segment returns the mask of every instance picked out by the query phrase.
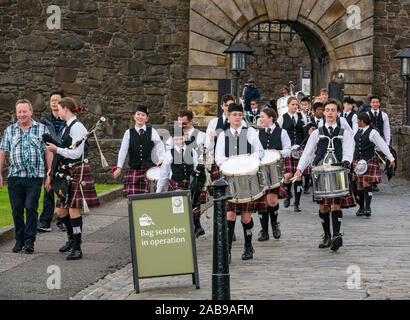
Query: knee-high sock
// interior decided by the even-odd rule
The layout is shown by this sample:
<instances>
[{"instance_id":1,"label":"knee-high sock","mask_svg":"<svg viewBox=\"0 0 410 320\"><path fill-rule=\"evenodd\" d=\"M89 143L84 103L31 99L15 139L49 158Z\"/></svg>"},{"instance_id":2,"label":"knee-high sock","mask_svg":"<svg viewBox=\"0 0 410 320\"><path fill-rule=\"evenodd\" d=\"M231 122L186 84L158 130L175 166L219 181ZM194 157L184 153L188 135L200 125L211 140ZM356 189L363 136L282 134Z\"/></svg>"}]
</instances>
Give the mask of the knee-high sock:
<instances>
[{"instance_id":1,"label":"knee-high sock","mask_svg":"<svg viewBox=\"0 0 410 320\"><path fill-rule=\"evenodd\" d=\"M245 244L250 244L252 240L252 230L254 225L252 217L250 223L244 224L242 220L241 222L243 227L244 234Z\"/></svg>"},{"instance_id":2,"label":"knee-high sock","mask_svg":"<svg viewBox=\"0 0 410 320\"><path fill-rule=\"evenodd\" d=\"M310 176L306 174L304 176L303 174L304 180L304 188L307 189L309 188L310 180Z\"/></svg>"},{"instance_id":3,"label":"knee-high sock","mask_svg":"<svg viewBox=\"0 0 410 320\"><path fill-rule=\"evenodd\" d=\"M269 218L268 212L261 212L260 214L259 212L260 221L262 229L262 232L268 232L268 228ZM268 210L269 212L269 208L268 206Z\"/></svg>"},{"instance_id":4,"label":"knee-high sock","mask_svg":"<svg viewBox=\"0 0 410 320\"><path fill-rule=\"evenodd\" d=\"M372 187L365 187L364 190L364 195L365 209L370 209L370 206L372 198Z\"/></svg>"},{"instance_id":5,"label":"knee-high sock","mask_svg":"<svg viewBox=\"0 0 410 320\"><path fill-rule=\"evenodd\" d=\"M267 209L271 220L271 225L272 227L276 225L277 225L278 212L279 208L279 204L277 204L277 205L273 207L269 206L268 207Z\"/></svg>"},{"instance_id":6,"label":"knee-high sock","mask_svg":"<svg viewBox=\"0 0 410 320\"><path fill-rule=\"evenodd\" d=\"M321 220L322 226L325 234L330 235L331 235L330 228L330 212L325 213L321 213L319 210L319 216Z\"/></svg>"},{"instance_id":7,"label":"knee-high sock","mask_svg":"<svg viewBox=\"0 0 410 320\"><path fill-rule=\"evenodd\" d=\"M299 205L300 204L300 200L303 190L302 181L296 181L294 182L295 200L295 205Z\"/></svg>"},{"instance_id":8,"label":"knee-high sock","mask_svg":"<svg viewBox=\"0 0 410 320\"><path fill-rule=\"evenodd\" d=\"M284 185L286 191L288 195L288 197L292 197L292 194L291 189L292 183L286 184L285 182Z\"/></svg>"},{"instance_id":9,"label":"knee-high sock","mask_svg":"<svg viewBox=\"0 0 410 320\"><path fill-rule=\"evenodd\" d=\"M67 231L68 240L72 241L73 239L73 229L71 224L71 220L69 214L68 214L64 217L59 219L63 222L66 227Z\"/></svg>"},{"instance_id":10,"label":"knee-high sock","mask_svg":"<svg viewBox=\"0 0 410 320\"><path fill-rule=\"evenodd\" d=\"M340 233L340 229L343 215L341 210L337 210L339 211L332 211L332 220L333 232L333 236L334 236Z\"/></svg>"},{"instance_id":11,"label":"knee-high sock","mask_svg":"<svg viewBox=\"0 0 410 320\"><path fill-rule=\"evenodd\" d=\"M81 250L81 246L82 228L83 223L82 222L82 218L80 215L80 217L72 219L71 218L71 223L73 230L73 236L74 240L73 247L75 250Z\"/></svg>"},{"instance_id":12,"label":"knee-high sock","mask_svg":"<svg viewBox=\"0 0 410 320\"><path fill-rule=\"evenodd\" d=\"M227 221L228 225L228 237L229 251L231 250L233 237L235 229L235 226L236 220L232 221L229 220Z\"/></svg>"},{"instance_id":13,"label":"knee-high sock","mask_svg":"<svg viewBox=\"0 0 410 320\"><path fill-rule=\"evenodd\" d=\"M359 203L360 209L364 209L364 190L357 190L357 193L359 197Z\"/></svg>"}]
</instances>

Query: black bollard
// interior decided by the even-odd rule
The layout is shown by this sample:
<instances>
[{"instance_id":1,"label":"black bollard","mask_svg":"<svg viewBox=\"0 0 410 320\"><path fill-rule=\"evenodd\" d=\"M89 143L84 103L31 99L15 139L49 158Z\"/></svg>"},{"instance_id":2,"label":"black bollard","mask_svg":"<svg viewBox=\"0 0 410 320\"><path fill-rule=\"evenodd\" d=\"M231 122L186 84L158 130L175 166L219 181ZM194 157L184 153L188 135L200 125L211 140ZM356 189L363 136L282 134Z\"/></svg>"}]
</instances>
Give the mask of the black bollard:
<instances>
[{"instance_id":1,"label":"black bollard","mask_svg":"<svg viewBox=\"0 0 410 320\"><path fill-rule=\"evenodd\" d=\"M230 300L230 280L228 255L229 251L228 244L227 223L226 212L226 201L232 197L230 196L226 196L226 188L229 186L225 179L219 179L212 184L214 192L214 221L213 244L213 262L212 285L212 300Z\"/></svg>"}]
</instances>

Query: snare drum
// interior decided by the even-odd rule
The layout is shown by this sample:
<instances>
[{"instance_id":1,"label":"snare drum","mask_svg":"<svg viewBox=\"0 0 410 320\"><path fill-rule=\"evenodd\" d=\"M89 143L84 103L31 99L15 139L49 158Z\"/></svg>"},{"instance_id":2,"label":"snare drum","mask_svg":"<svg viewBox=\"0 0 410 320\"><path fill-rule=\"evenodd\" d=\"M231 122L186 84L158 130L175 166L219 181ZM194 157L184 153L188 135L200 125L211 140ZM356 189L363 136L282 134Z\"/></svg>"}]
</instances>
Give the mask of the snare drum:
<instances>
[{"instance_id":1,"label":"snare drum","mask_svg":"<svg viewBox=\"0 0 410 320\"><path fill-rule=\"evenodd\" d=\"M260 169L263 175L264 180L264 184L267 190L273 189L279 187L282 182L283 184L283 178L282 161L280 152L272 150L264 150L265 155L261 162L261 167Z\"/></svg>"},{"instance_id":2,"label":"snare drum","mask_svg":"<svg viewBox=\"0 0 410 320\"><path fill-rule=\"evenodd\" d=\"M247 203L258 199L264 195L265 188L262 174L260 170L260 159L251 155L239 155L230 157L222 162L220 166L220 170L228 183L230 188L230 194L232 195L232 199L227 201L235 203Z\"/></svg>"},{"instance_id":3,"label":"snare drum","mask_svg":"<svg viewBox=\"0 0 410 320\"><path fill-rule=\"evenodd\" d=\"M156 191L157 184L160 178L160 167L153 167L148 170L147 169L146 175L148 182L148 188L150 193L155 193Z\"/></svg>"},{"instance_id":4,"label":"snare drum","mask_svg":"<svg viewBox=\"0 0 410 320\"><path fill-rule=\"evenodd\" d=\"M314 195L316 199L332 198L336 198L343 197L349 194L349 183L348 170L340 166L324 165L312 167L312 175Z\"/></svg>"}]
</instances>

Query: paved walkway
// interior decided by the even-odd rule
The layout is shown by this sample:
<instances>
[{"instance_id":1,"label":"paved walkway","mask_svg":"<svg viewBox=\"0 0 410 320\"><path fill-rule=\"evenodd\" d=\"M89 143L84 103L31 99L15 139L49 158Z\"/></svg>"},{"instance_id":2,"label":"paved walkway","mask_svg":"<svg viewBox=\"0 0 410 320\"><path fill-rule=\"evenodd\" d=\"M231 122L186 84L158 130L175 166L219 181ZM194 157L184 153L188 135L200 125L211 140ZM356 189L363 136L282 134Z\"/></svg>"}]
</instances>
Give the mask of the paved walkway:
<instances>
[{"instance_id":1,"label":"paved walkway","mask_svg":"<svg viewBox=\"0 0 410 320\"><path fill-rule=\"evenodd\" d=\"M344 210L342 229L344 236L344 246L336 253L326 249L317 249L322 231L317 213L318 208L311 200L311 195L302 195L303 212L299 214L293 212L293 208L281 208L279 219L282 231L282 239L263 242L254 241L254 260L242 261L243 235L239 218L236 225L237 240L234 244L230 274L231 299L410 299L410 227L409 210L410 182L394 178L389 184L381 184L381 192L375 194L372 205L374 213L371 218L360 218L355 216L356 209ZM125 199L117 199L94 210L84 217L83 259L79 261L66 261L64 254L58 253L58 249L65 240L65 234L58 232L55 227L51 233L39 234L35 246L35 254L11 253L14 242L0 244L0 299L118 299L123 300L164 299L212 299L212 219L201 218L207 234L197 240L198 263L201 288L197 290L192 284L192 276L181 276L140 279L140 294L134 293L131 265L127 203ZM61 289L49 289L49 282L55 271L49 267L57 266L61 272ZM360 283L353 281L349 269L355 277L360 269ZM254 215L256 235L259 230L259 219ZM212 207L207 213L212 217L213 213ZM350 283L357 288L347 288Z\"/></svg>"}]
</instances>

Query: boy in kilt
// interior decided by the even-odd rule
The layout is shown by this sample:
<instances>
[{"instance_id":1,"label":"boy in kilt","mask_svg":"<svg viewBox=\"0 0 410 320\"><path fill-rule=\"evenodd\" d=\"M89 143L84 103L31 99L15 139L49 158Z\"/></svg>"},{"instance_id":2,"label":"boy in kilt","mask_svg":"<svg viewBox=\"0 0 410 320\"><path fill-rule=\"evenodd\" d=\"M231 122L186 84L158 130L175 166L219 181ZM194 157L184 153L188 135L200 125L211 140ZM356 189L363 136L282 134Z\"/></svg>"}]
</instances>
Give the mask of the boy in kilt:
<instances>
[{"instance_id":1,"label":"boy in kilt","mask_svg":"<svg viewBox=\"0 0 410 320\"><path fill-rule=\"evenodd\" d=\"M146 172L152 167L161 165L164 154L164 146L157 131L150 126L146 125L149 114L145 106L138 106L134 115L135 126L124 133L118 157L117 167L113 168L113 175L115 179L122 173L122 169L127 155L129 155L128 168L125 173L124 178L123 196L125 199L128 195L149 193L149 187ZM158 163L154 164L153 159L153 154L155 148Z\"/></svg>"},{"instance_id":2,"label":"boy in kilt","mask_svg":"<svg viewBox=\"0 0 410 320\"><path fill-rule=\"evenodd\" d=\"M264 156L263 148L259 140L258 133L255 129L244 126L242 122L243 114L243 110L242 105L233 103L229 105L227 114L230 124L230 128L219 134L216 146L215 155L215 161L218 166L226 159L232 156L243 154L251 154L260 159ZM229 249L229 262L231 259L231 250L234 233L235 224L237 215L241 215L241 220L243 228L245 241L245 248L242 256L242 260L253 259L252 232L254 224L251 214L257 211L260 213L267 211L267 205L265 195L257 200L245 203L232 203L228 201L227 206L228 237ZM230 147L230 145L235 146L237 147Z\"/></svg>"},{"instance_id":3,"label":"boy in kilt","mask_svg":"<svg viewBox=\"0 0 410 320\"><path fill-rule=\"evenodd\" d=\"M305 137L305 133L303 129L304 125L303 117L301 113L297 112L298 108L298 101L296 97L290 97L287 102L288 106L288 112L279 117L278 123L281 128L287 131L292 145L291 149L301 145ZM288 195L284 202L284 207L286 208L290 206L290 200L292 197L291 186L292 188L292 183L291 179L296 172L299 160L290 155L284 159L284 183L285 189ZM303 190L302 181L299 177L294 183L295 198L294 207L294 212L301 212L300 205L300 201Z\"/></svg>"},{"instance_id":4,"label":"boy in kilt","mask_svg":"<svg viewBox=\"0 0 410 320\"><path fill-rule=\"evenodd\" d=\"M381 182L381 175L379 167L379 159L375 152L376 147L389 159L391 168L395 166L394 158L390 151L389 147L378 131L370 126L371 120L367 113L363 112L358 115L358 123L359 129L354 137L355 143L355 148L353 164L353 169L357 167L358 162L363 159L367 162L367 170L364 174L360 175L353 170L352 174L353 179L356 183L359 197L359 203L360 207L356 214L358 216L371 216L371 210L370 206L372 198L372 184L379 183Z\"/></svg>"},{"instance_id":5,"label":"boy in kilt","mask_svg":"<svg viewBox=\"0 0 410 320\"><path fill-rule=\"evenodd\" d=\"M354 145L354 141L351 135L338 125L337 119L338 117L338 106L340 109L340 102L331 98L324 104L326 121L324 125L319 129L312 132L299 162L295 176L301 177L303 171L308 164L313 160L313 165L316 166L322 164L328 149L328 138L320 138L321 134L331 138L342 135L342 139L334 139L334 149L337 162L342 163L342 167L349 168L353 159ZM340 232L342 217L342 212L341 208L345 208L355 206L355 200L350 191L348 195L343 197L322 199L316 201L319 205L319 216L321 220L324 233L323 241L319 244L319 248L329 248L336 252L343 243L342 236ZM330 211L331 209L333 232L333 238L331 237L330 226Z\"/></svg>"},{"instance_id":6,"label":"boy in kilt","mask_svg":"<svg viewBox=\"0 0 410 320\"><path fill-rule=\"evenodd\" d=\"M82 229L83 223L80 210L84 207L95 207L99 205L99 201L95 190L93 176L89 165L84 163L78 166L75 166L67 171L68 175L74 180L71 185L69 191L69 195L66 208L59 198L57 198L56 210L58 216L65 225L67 230L68 240L58 251L65 252L71 250L66 259L69 260L77 260L82 258L82 252L81 248L82 238ZM75 149L68 148L74 143L81 140L88 131L81 122L79 122L76 116L81 110L72 98L66 97L58 102L58 116L67 123L62 132L61 141L62 147L58 147L51 143L47 143L47 149L52 152L55 152L62 157L62 164L77 163L81 162L88 155L88 144L85 140ZM81 180L86 185L79 185ZM50 176L51 168L48 173Z\"/></svg>"},{"instance_id":7,"label":"boy in kilt","mask_svg":"<svg viewBox=\"0 0 410 320\"><path fill-rule=\"evenodd\" d=\"M275 111L268 107L262 109L260 116L260 120L263 127L259 131L259 139L264 150L275 150L281 153L282 158L287 158L290 154L291 142L286 130L281 129L276 121L277 119L277 115ZM279 239L281 235L278 220L277 222L279 207L278 199L285 199L287 195L282 183L279 187L268 190L266 196L267 204L268 202L267 212L260 212L259 215L262 229L259 234L258 241L264 241L269 240L269 235L268 231L269 219L270 217L273 235L275 239Z\"/></svg>"}]
</instances>

